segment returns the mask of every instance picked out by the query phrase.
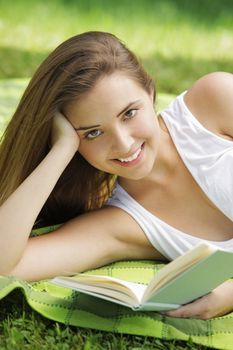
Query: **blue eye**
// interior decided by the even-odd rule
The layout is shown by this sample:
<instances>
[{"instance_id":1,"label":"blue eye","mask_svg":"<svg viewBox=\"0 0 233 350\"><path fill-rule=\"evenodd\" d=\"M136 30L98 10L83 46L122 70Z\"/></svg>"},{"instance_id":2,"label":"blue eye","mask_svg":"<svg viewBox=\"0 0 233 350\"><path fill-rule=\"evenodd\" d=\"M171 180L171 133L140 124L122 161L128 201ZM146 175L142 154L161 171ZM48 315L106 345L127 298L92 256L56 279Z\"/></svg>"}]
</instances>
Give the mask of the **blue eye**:
<instances>
[{"instance_id":1,"label":"blue eye","mask_svg":"<svg viewBox=\"0 0 233 350\"><path fill-rule=\"evenodd\" d=\"M137 113L137 109L131 109L129 110L125 113L126 119L130 119L133 118L136 114Z\"/></svg>"},{"instance_id":2,"label":"blue eye","mask_svg":"<svg viewBox=\"0 0 233 350\"><path fill-rule=\"evenodd\" d=\"M85 138L89 140L95 139L97 137L101 135L101 131L96 129L94 130L93 130L89 132L86 134L85 133Z\"/></svg>"}]
</instances>

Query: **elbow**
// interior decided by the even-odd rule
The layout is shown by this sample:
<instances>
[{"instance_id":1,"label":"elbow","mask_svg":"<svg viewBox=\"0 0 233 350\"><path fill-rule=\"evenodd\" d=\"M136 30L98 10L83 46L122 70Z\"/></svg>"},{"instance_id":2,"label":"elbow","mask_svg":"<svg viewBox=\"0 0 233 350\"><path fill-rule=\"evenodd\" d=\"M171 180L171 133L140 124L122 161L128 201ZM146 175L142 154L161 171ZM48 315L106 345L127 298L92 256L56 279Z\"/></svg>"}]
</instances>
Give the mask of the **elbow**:
<instances>
[{"instance_id":1,"label":"elbow","mask_svg":"<svg viewBox=\"0 0 233 350\"><path fill-rule=\"evenodd\" d=\"M25 277L23 273L20 273L20 271L18 271L17 265L15 266L10 269L0 269L0 275L4 277L14 277L25 280L26 282L26 279L29 283L30 280L26 278Z\"/></svg>"},{"instance_id":2,"label":"elbow","mask_svg":"<svg viewBox=\"0 0 233 350\"><path fill-rule=\"evenodd\" d=\"M3 268L0 268L0 275L5 277L8 276L13 276L13 270L11 269L5 268L7 269Z\"/></svg>"},{"instance_id":3,"label":"elbow","mask_svg":"<svg viewBox=\"0 0 233 350\"><path fill-rule=\"evenodd\" d=\"M19 277L21 276L17 275L17 267L19 262L18 261L13 263L12 262L8 264L4 263L5 262L0 263L0 275L3 276L14 276Z\"/></svg>"},{"instance_id":4,"label":"elbow","mask_svg":"<svg viewBox=\"0 0 233 350\"><path fill-rule=\"evenodd\" d=\"M10 268L4 269L0 269L0 275L7 277L13 277L18 278L24 281L29 282L34 282L39 280L44 279L42 275L41 277L40 271L35 271L29 266L25 266L23 259L16 264Z\"/></svg>"}]
</instances>

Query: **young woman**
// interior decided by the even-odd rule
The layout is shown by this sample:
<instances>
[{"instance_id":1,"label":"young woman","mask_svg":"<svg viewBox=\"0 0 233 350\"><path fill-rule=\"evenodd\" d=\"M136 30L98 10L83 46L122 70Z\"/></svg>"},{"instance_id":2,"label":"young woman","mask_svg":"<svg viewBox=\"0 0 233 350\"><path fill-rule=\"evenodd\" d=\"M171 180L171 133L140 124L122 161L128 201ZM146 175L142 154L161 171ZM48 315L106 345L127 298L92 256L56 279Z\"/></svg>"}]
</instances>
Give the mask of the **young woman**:
<instances>
[{"instance_id":1,"label":"young woman","mask_svg":"<svg viewBox=\"0 0 233 350\"><path fill-rule=\"evenodd\" d=\"M233 75L226 73L212 73L198 80L188 91L181 94L163 111L157 116L154 111L155 85L131 51L113 35L102 32L88 32L72 38L63 43L42 63L29 84L3 137L0 158L0 190L1 196L0 219L0 273L19 276L30 281L87 270L118 260L129 259L174 259L202 240L206 241L233 252ZM208 295L175 311L167 313L171 316L208 318L229 313L233 308L233 282L224 283ZM30 238L31 228L64 222L59 229L46 235Z\"/></svg>"}]
</instances>

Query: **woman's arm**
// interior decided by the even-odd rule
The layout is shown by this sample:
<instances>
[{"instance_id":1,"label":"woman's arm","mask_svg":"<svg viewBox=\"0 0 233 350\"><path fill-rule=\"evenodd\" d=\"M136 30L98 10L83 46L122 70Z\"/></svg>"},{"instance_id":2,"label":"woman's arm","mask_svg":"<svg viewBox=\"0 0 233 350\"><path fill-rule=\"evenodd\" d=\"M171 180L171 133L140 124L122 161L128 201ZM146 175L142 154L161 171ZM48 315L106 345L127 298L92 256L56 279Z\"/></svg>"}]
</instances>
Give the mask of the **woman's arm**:
<instances>
[{"instance_id":1,"label":"woman's arm","mask_svg":"<svg viewBox=\"0 0 233 350\"><path fill-rule=\"evenodd\" d=\"M3 204L0 208L0 274L7 274L18 262L21 259L34 223L40 211L63 171L74 155L78 147L78 138L75 132L69 124L58 115L54 123L55 123L52 142L53 146L48 154L38 166L12 194Z\"/></svg>"},{"instance_id":2,"label":"woman's arm","mask_svg":"<svg viewBox=\"0 0 233 350\"><path fill-rule=\"evenodd\" d=\"M53 277L57 275L69 275L90 269L99 267L114 261L128 259L144 259L156 258L156 250L150 243L135 220L122 210L114 207L107 207L81 215L71 220L62 226L57 230L51 233L29 239L22 257L18 264L9 273L29 281L33 281Z\"/></svg>"}]
</instances>

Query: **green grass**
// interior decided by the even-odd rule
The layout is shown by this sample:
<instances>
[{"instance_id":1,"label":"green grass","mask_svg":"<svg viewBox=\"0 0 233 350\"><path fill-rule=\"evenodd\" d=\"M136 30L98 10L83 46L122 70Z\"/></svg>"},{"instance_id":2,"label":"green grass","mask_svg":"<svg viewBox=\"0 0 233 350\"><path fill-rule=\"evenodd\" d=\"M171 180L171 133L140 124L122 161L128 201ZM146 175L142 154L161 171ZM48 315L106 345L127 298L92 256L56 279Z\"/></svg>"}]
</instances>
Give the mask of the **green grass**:
<instances>
[{"instance_id":1,"label":"green grass","mask_svg":"<svg viewBox=\"0 0 233 350\"><path fill-rule=\"evenodd\" d=\"M147 350L151 349L160 350L203 350L209 348L193 344L192 341L187 342L177 341L166 341L149 337L145 337L110 333L97 331L75 327L69 327L49 320L41 316L29 308L21 294L16 290L5 299L0 302L0 350L24 350L28 349L39 350L139 350L143 349Z\"/></svg>"},{"instance_id":2,"label":"green grass","mask_svg":"<svg viewBox=\"0 0 233 350\"><path fill-rule=\"evenodd\" d=\"M156 78L159 91L169 93L178 93L188 88L200 76L209 72L219 70L232 71L233 34L233 1L229 0L137 0L133 1L127 0L63 0L53 0L49 1L39 0L30 1L24 0L14 0L14 3L0 0L0 79L31 76L37 66L46 55L62 41L71 36L87 30L102 30L112 32L124 40L139 56L152 76Z\"/></svg>"}]
</instances>

